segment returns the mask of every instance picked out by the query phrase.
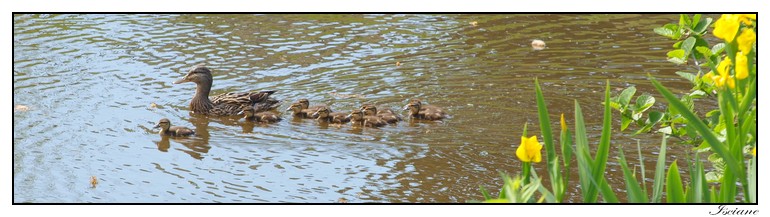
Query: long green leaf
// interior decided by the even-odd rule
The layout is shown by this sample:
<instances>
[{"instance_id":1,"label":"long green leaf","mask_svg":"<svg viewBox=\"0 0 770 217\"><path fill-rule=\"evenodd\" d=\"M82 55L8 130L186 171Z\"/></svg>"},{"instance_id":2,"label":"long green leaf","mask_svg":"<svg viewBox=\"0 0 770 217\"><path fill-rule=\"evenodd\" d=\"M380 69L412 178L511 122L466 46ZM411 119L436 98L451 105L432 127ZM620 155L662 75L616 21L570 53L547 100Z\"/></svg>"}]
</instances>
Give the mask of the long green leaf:
<instances>
[{"instance_id":1,"label":"long green leaf","mask_svg":"<svg viewBox=\"0 0 770 217\"><path fill-rule=\"evenodd\" d=\"M666 136L664 133L663 136L656 165L654 180L653 185L653 196L651 202L654 203L660 203L662 198L663 184L665 168L666 146Z\"/></svg>"},{"instance_id":2,"label":"long green leaf","mask_svg":"<svg viewBox=\"0 0 770 217\"><path fill-rule=\"evenodd\" d=\"M737 160L733 157L725 146L719 141L714 133L693 113L667 89L660 84L657 80L650 76L651 81L655 87L664 97L668 101L670 105L678 110L682 116L688 120L689 126L693 126L710 146L712 150L719 154L733 171L740 171Z\"/></svg>"},{"instance_id":3,"label":"long green leaf","mask_svg":"<svg viewBox=\"0 0 770 217\"><path fill-rule=\"evenodd\" d=\"M607 81L605 93L604 116L602 132L599 145L594 160L593 175L595 180L603 180L610 148L611 126L611 112L609 104L610 94L610 88L609 81Z\"/></svg>"},{"instance_id":4,"label":"long green leaf","mask_svg":"<svg viewBox=\"0 0 770 217\"><path fill-rule=\"evenodd\" d=\"M668 173L666 177L666 199L668 203L685 203L685 195L683 190L682 183L676 161L676 159L669 168Z\"/></svg>"},{"instance_id":5,"label":"long green leaf","mask_svg":"<svg viewBox=\"0 0 770 217\"><path fill-rule=\"evenodd\" d=\"M593 162L590 157L588 149L588 142L582 110L577 100L575 100L575 135L576 151L575 155L577 159L580 184L581 190L582 190L583 202L588 203L596 202L597 198L597 194L595 188L591 183L592 175L591 169L593 166Z\"/></svg>"},{"instance_id":6,"label":"long green leaf","mask_svg":"<svg viewBox=\"0 0 770 217\"><path fill-rule=\"evenodd\" d=\"M558 165L552 165L556 162L558 162L555 150L552 131L550 123L549 115L547 110L547 106L544 99L541 88L536 77L535 81L536 93L536 98L539 118L541 133L546 147L547 161L547 167L552 189L555 192L560 192L556 189L561 187L561 179L559 171L553 168L558 168Z\"/></svg>"},{"instance_id":7,"label":"long green leaf","mask_svg":"<svg viewBox=\"0 0 770 217\"><path fill-rule=\"evenodd\" d=\"M748 172L748 186L749 202L754 203L758 202L757 201L757 164L756 160L757 161L756 157L755 157L750 160L750 166Z\"/></svg>"},{"instance_id":8,"label":"long green leaf","mask_svg":"<svg viewBox=\"0 0 770 217\"><path fill-rule=\"evenodd\" d=\"M626 159L623 152L622 148L618 149L618 153L620 157L620 164L624 175L627 193L628 202L635 203L647 203L648 201L646 194L642 190L637 179L628 167ZM641 172L644 173L644 171Z\"/></svg>"}]
</instances>

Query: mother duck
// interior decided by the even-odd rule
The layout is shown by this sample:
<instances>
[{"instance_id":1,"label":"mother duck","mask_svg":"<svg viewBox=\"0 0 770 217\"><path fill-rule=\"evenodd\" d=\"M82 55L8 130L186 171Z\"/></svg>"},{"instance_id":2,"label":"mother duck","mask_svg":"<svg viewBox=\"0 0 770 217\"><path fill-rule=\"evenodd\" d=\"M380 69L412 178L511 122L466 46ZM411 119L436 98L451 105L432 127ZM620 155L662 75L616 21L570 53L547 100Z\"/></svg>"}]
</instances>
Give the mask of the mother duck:
<instances>
[{"instance_id":1,"label":"mother duck","mask_svg":"<svg viewBox=\"0 0 770 217\"><path fill-rule=\"evenodd\" d=\"M176 84L192 82L197 85L196 91L190 103L191 113L218 116L225 116L236 115L243 110L244 106L253 106L255 112L267 111L276 108L278 105L279 101L269 97L276 91L244 92L231 92L209 97L213 81L213 77L210 70L201 63L191 68L185 77L173 83Z\"/></svg>"}]
</instances>

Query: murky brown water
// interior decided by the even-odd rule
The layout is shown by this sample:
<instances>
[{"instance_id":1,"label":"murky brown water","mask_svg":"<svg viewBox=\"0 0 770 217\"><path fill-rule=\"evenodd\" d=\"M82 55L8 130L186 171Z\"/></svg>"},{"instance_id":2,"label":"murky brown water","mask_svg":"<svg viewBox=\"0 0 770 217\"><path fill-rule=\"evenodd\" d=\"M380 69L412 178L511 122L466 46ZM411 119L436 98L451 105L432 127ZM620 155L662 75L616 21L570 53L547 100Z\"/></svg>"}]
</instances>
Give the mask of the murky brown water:
<instances>
[{"instance_id":1,"label":"murky brown water","mask_svg":"<svg viewBox=\"0 0 770 217\"><path fill-rule=\"evenodd\" d=\"M530 136L538 132L533 80L540 79L554 122L562 112L572 121L573 99L578 99L586 113L592 145L599 139L604 81L610 79L614 93L632 84L641 92L655 93L645 75L651 73L677 92L687 91L691 86L673 73L683 69L664 60L673 42L652 32L652 28L678 20L678 15L270 15L14 15L14 105L28 105L29 111L14 111L13 202L335 202L342 197L351 202L463 202L480 198L479 185L498 190L502 182L497 171L518 173L520 165L514 154L524 123L529 122ZM310 120L287 120L266 127L237 120L191 116L187 107L195 88L192 84L171 85L194 64L206 63L215 73L213 95L229 91L279 90L274 96L284 101L281 111L298 98L331 105L335 110L348 111L364 103L376 103L396 110L412 97L446 108L453 117L441 123L403 123L378 129L356 129L322 125ZM198 136L186 139L162 139L151 127L164 116L174 124L196 128ZM651 179L660 138L656 134L633 137L641 140ZM623 145L631 163L636 164L636 141L626 134L614 131L613 146ZM622 174L613 157L606 175L624 200ZM529 44L532 39L546 40L547 50L532 51ZM671 146L669 161L683 156L687 147ZM91 189L90 176L97 176L99 184ZM342 98L343 94L360 94L364 98ZM571 193L578 193L577 179L573 179Z\"/></svg>"}]
</instances>

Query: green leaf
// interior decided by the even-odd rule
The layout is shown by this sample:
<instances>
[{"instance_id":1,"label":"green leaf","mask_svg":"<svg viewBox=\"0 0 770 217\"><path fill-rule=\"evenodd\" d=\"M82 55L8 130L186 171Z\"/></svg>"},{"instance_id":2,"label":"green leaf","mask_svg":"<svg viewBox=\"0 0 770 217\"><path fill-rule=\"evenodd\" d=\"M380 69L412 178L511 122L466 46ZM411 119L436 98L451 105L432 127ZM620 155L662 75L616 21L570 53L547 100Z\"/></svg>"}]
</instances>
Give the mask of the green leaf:
<instances>
[{"instance_id":1,"label":"green leaf","mask_svg":"<svg viewBox=\"0 0 770 217\"><path fill-rule=\"evenodd\" d=\"M682 203L686 202L681 179L679 173L676 159L669 168L668 173L666 177L666 195L667 203Z\"/></svg>"},{"instance_id":2,"label":"green leaf","mask_svg":"<svg viewBox=\"0 0 770 217\"><path fill-rule=\"evenodd\" d=\"M634 86L630 86L622 91L617 97L617 101L620 105L621 107L620 111L623 112L628 106L632 98L636 91L636 89Z\"/></svg>"},{"instance_id":3,"label":"green leaf","mask_svg":"<svg viewBox=\"0 0 770 217\"><path fill-rule=\"evenodd\" d=\"M594 165L593 161L590 157L587 135L582 110L577 100L575 100L575 136L576 150L575 155L577 159L580 184L584 203L593 203L597 201L598 196L598 192L596 188L592 183L592 169Z\"/></svg>"},{"instance_id":4,"label":"green leaf","mask_svg":"<svg viewBox=\"0 0 770 217\"><path fill-rule=\"evenodd\" d=\"M694 28L695 27L697 26L700 21L701 15L702 14L695 14L692 19L690 26Z\"/></svg>"},{"instance_id":5,"label":"green leaf","mask_svg":"<svg viewBox=\"0 0 770 217\"><path fill-rule=\"evenodd\" d=\"M696 38L692 37L689 37L683 41L681 49L683 49L685 52L684 57L690 56L691 53L696 41Z\"/></svg>"},{"instance_id":6,"label":"green leaf","mask_svg":"<svg viewBox=\"0 0 770 217\"><path fill-rule=\"evenodd\" d=\"M620 148L618 152L620 159L620 163L624 176L626 186L628 202L633 203L647 203L648 201L646 193L642 191L641 187L639 184L639 182L631 171L628 167L622 148Z\"/></svg>"},{"instance_id":7,"label":"green leaf","mask_svg":"<svg viewBox=\"0 0 770 217\"><path fill-rule=\"evenodd\" d=\"M682 49L677 49L670 51L666 54L669 58L667 60L678 65L683 64L686 62L685 54L686 52Z\"/></svg>"},{"instance_id":8,"label":"green leaf","mask_svg":"<svg viewBox=\"0 0 770 217\"><path fill-rule=\"evenodd\" d=\"M483 186L479 186L481 192L484 198L484 200L488 200L486 201L493 199L489 193Z\"/></svg>"},{"instance_id":9,"label":"green leaf","mask_svg":"<svg viewBox=\"0 0 770 217\"><path fill-rule=\"evenodd\" d=\"M705 57L708 58L712 56L713 54L711 50L707 47L701 46L697 46L695 49Z\"/></svg>"},{"instance_id":10,"label":"green leaf","mask_svg":"<svg viewBox=\"0 0 770 217\"><path fill-rule=\"evenodd\" d=\"M707 28L711 23L713 19L711 18L706 18L706 20L701 22L699 22L693 27L693 31L700 35L703 35L707 29Z\"/></svg>"},{"instance_id":11,"label":"green leaf","mask_svg":"<svg viewBox=\"0 0 770 217\"><path fill-rule=\"evenodd\" d=\"M748 184L749 202L754 203L758 202L757 201L757 161L756 156L750 160L750 164L747 177L748 177Z\"/></svg>"},{"instance_id":12,"label":"green leaf","mask_svg":"<svg viewBox=\"0 0 770 217\"><path fill-rule=\"evenodd\" d=\"M666 26L654 28L653 31L657 34L673 39L678 39L678 28L677 30L670 28L668 28L670 24L667 24Z\"/></svg>"},{"instance_id":13,"label":"green leaf","mask_svg":"<svg viewBox=\"0 0 770 217\"><path fill-rule=\"evenodd\" d=\"M719 44L715 44L711 49L711 51L712 55L720 54L726 48L726 44L724 43L717 43Z\"/></svg>"},{"instance_id":14,"label":"green leaf","mask_svg":"<svg viewBox=\"0 0 770 217\"><path fill-rule=\"evenodd\" d=\"M655 98L650 95L645 93L637 98L636 103L636 107L634 111L636 113L641 113L645 111L655 104Z\"/></svg>"},{"instance_id":15,"label":"green leaf","mask_svg":"<svg viewBox=\"0 0 770 217\"><path fill-rule=\"evenodd\" d=\"M632 119L626 116L621 116L621 131L625 130L630 124L632 121Z\"/></svg>"},{"instance_id":16,"label":"green leaf","mask_svg":"<svg viewBox=\"0 0 770 217\"><path fill-rule=\"evenodd\" d=\"M653 185L653 196L651 202L654 203L660 203L662 197L664 174L665 168L666 146L666 135L663 136L660 148L656 165L654 180Z\"/></svg>"},{"instance_id":17,"label":"green leaf","mask_svg":"<svg viewBox=\"0 0 770 217\"><path fill-rule=\"evenodd\" d=\"M547 168L553 168L557 157L555 151L555 146L554 146L552 130L550 123L551 123L548 115L547 106L544 99L541 88L537 79L535 79L536 95L537 107L538 111L538 115L540 123L541 134L546 147L547 161ZM552 188L558 187L557 186L561 179L559 175L558 171L553 170L549 170L548 172ZM554 188L554 193L556 191Z\"/></svg>"},{"instance_id":18,"label":"green leaf","mask_svg":"<svg viewBox=\"0 0 770 217\"><path fill-rule=\"evenodd\" d=\"M692 83L692 84L696 84L697 78L697 76L695 74L681 71L674 72L681 77L682 77L686 79Z\"/></svg>"}]
</instances>

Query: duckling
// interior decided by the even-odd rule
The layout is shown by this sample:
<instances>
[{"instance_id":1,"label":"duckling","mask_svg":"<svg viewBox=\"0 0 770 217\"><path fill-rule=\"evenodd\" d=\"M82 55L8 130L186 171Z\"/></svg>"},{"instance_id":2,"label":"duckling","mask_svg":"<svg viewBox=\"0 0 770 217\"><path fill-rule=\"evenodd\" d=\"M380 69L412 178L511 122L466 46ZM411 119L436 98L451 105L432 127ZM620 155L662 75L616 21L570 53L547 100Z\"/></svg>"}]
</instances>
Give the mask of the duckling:
<instances>
[{"instance_id":1,"label":"duckling","mask_svg":"<svg viewBox=\"0 0 770 217\"><path fill-rule=\"evenodd\" d=\"M289 108L286 109L286 111L292 111L292 115L296 117L305 118L312 118L311 115L316 111L308 109L303 109L302 107L304 106L300 103L292 103Z\"/></svg>"},{"instance_id":2,"label":"duckling","mask_svg":"<svg viewBox=\"0 0 770 217\"><path fill-rule=\"evenodd\" d=\"M244 115L244 119L249 120L253 120L258 122L269 123L274 123L279 121L282 120L282 119L273 113L269 112L264 112L254 113L254 108L252 107L244 107L240 113L238 114L242 114Z\"/></svg>"},{"instance_id":3,"label":"duckling","mask_svg":"<svg viewBox=\"0 0 770 217\"><path fill-rule=\"evenodd\" d=\"M305 98L298 100L298 103L302 104L302 108L311 110L316 111L321 108L326 107L328 106L324 104L318 104L311 107L308 99L303 99Z\"/></svg>"},{"instance_id":4,"label":"duckling","mask_svg":"<svg viewBox=\"0 0 770 217\"><path fill-rule=\"evenodd\" d=\"M401 118L390 109L386 108L382 110L378 111L376 107L374 105L368 104L364 104L360 109L363 111L364 115L371 116L376 116L381 118L387 122L392 124L402 120Z\"/></svg>"},{"instance_id":5,"label":"duckling","mask_svg":"<svg viewBox=\"0 0 770 217\"><path fill-rule=\"evenodd\" d=\"M350 118L348 118L347 113L339 112L332 112L332 110L327 107L320 107L316 112L312 114L313 117L317 117L317 120L323 121L327 121L331 123L343 124L344 123L350 122Z\"/></svg>"},{"instance_id":6,"label":"duckling","mask_svg":"<svg viewBox=\"0 0 770 217\"><path fill-rule=\"evenodd\" d=\"M197 87L194 95L190 103L191 112L201 114L217 116L223 116L236 115L240 112L242 107L253 106L256 110L255 112L267 111L275 108L279 105L279 101L270 97L275 91L245 92L231 92L209 97L213 82L213 77L210 70L202 64L199 64L190 69L187 75L181 79L174 82L176 84L191 82L195 83Z\"/></svg>"},{"instance_id":7,"label":"duckling","mask_svg":"<svg viewBox=\"0 0 770 217\"><path fill-rule=\"evenodd\" d=\"M161 128L159 134L167 136L187 136L192 135L196 132L186 127L176 126L171 126L171 124L169 120L165 118L164 118L159 121L157 125L154 126L154 128Z\"/></svg>"},{"instance_id":8,"label":"duckling","mask_svg":"<svg viewBox=\"0 0 770 217\"><path fill-rule=\"evenodd\" d=\"M387 125L386 121L376 116L365 116L363 112L360 110L354 110L347 116L351 121L353 125L356 125L370 127L379 127Z\"/></svg>"},{"instance_id":9,"label":"duckling","mask_svg":"<svg viewBox=\"0 0 770 217\"><path fill-rule=\"evenodd\" d=\"M436 106L428 105L423 105L420 100L413 99L405 106L403 110L409 110L410 117L417 119L430 120L440 120L446 118L446 114L443 109Z\"/></svg>"}]
</instances>

